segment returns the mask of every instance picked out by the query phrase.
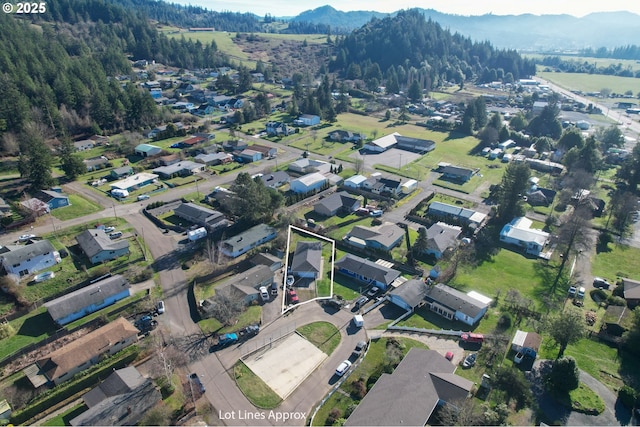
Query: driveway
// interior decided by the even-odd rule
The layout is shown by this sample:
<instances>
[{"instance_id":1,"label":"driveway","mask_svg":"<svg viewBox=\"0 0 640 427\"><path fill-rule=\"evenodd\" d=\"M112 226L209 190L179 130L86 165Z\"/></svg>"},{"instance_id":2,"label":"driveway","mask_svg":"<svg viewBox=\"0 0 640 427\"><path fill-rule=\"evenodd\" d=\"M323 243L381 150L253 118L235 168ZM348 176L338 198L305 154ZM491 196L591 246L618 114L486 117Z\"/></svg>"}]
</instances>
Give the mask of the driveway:
<instances>
[{"instance_id":1,"label":"driveway","mask_svg":"<svg viewBox=\"0 0 640 427\"><path fill-rule=\"evenodd\" d=\"M586 385L602 398L605 404L605 410L600 415L590 415L570 410L551 398L543 387L543 375L550 370L551 360L537 360L534 365L533 370L527 373L527 376L532 383L532 389L541 411L545 417L543 421L550 425L558 423L562 425L573 426L602 426L629 425L632 413L617 401L617 396L599 381L584 371L580 370L580 381Z\"/></svg>"}]
</instances>

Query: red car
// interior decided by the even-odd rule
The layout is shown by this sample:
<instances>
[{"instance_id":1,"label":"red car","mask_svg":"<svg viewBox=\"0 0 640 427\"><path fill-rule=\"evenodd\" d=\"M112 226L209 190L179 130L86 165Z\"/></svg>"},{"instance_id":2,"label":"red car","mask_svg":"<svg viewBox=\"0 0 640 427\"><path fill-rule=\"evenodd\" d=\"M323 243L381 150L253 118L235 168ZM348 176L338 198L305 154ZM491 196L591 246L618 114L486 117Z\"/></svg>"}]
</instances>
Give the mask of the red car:
<instances>
[{"instance_id":1,"label":"red car","mask_svg":"<svg viewBox=\"0 0 640 427\"><path fill-rule=\"evenodd\" d=\"M450 361L452 360L454 356L453 352L450 352L450 351L446 353L445 358Z\"/></svg>"},{"instance_id":2,"label":"red car","mask_svg":"<svg viewBox=\"0 0 640 427\"><path fill-rule=\"evenodd\" d=\"M299 303L299 299L295 290L291 289L289 289L287 295L289 304L295 304Z\"/></svg>"}]
</instances>

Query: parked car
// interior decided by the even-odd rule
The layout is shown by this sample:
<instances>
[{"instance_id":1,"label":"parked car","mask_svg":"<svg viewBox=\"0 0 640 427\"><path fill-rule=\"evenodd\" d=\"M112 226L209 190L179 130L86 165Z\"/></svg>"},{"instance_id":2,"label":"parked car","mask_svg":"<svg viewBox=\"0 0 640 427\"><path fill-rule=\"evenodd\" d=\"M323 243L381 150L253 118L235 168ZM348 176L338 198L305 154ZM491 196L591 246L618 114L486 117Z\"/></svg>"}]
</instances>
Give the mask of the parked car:
<instances>
[{"instance_id":1,"label":"parked car","mask_svg":"<svg viewBox=\"0 0 640 427\"><path fill-rule=\"evenodd\" d=\"M109 234L109 238L113 240L116 239L120 238L123 234L122 232L118 231L114 232Z\"/></svg>"},{"instance_id":2,"label":"parked car","mask_svg":"<svg viewBox=\"0 0 640 427\"><path fill-rule=\"evenodd\" d=\"M573 298L575 295L577 290L575 286L570 286L570 288L568 290L568 296L569 298Z\"/></svg>"},{"instance_id":3,"label":"parked car","mask_svg":"<svg viewBox=\"0 0 640 427\"><path fill-rule=\"evenodd\" d=\"M293 285L295 281L295 279L293 275L288 275L286 278L286 286L289 287Z\"/></svg>"},{"instance_id":4,"label":"parked car","mask_svg":"<svg viewBox=\"0 0 640 427\"><path fill-rule=\"evenodd\" d=\"M445 358L450 361L452 361L453 357L454 357L454 353L450 351L446 353Z\"/></svg>"},{"instance_id":5,"label":"parked car","mask_svg":"<svg viewBox=\"0 0 640 427\"><path fill-rule=\"evenodd\" d=\"M605 289L609 289L610 287L610 283L604 279L599 277L595 277L593 282L593 286L596 288Z\"/></svg>"},{"instance_id":6,"label":"parked car","mask_svg":"<svg viewBox=\"0 0 640 427\"><path fill-rule=\"evenodd\" d=\"M165 313L165 306L164 301L160 300L162 301L158 301L157 308L157 310L158 314L162 314Z\"/></svg>"},{"instance_id":7,"label":"parked car","mask_svg":"<svg viewBox=\"0 0 640 427\"><path fill-rule=\"evenodd\" d=\"M190 381L196 384L196 385L201 393L204 393L206 390L204 385L201 381L199 377L196 373L191 373L189 376Z\"/></svg>"},{"instance_id":8,"label":"parked car","mask_svg":"<svg viewBox=\"0 0 640 427\"><path fill-rule=\"evenodd\" d=\"M138 196L137 195L137 200L140 201L149 199L151 197L147 194L142 194Z\"/></svg>"},{"instance_id":9,"label":"parked car","mask_svg":"<svg viewBox=\"0 0 640 427\"><path fill-rule=\"evenodd\" d=\"M463 367L468 368L474 366L476 361L477 354L475 353L471 353L464 359L463 363Z\"/></svg>"},{"instance_id":10,"label":"parked car","mask_svg":"<svg viewBox=\"0 0 640 427\"><path fill-rule=\"evenodd\" d=\"M578 290L576 297L576 298L581 299L583 299L585 295L586 289L584 287L580 287Z\"/></svg>"},{"instance_id":11,"label":"parked car","mask_svg":"<svg viewBox=\"0 0 640 427\"><path fill-rule=\"evenodd\" d=\"M263 302L264 301L269 301L270 298L269 293L267 287L263 286L259 288L260 296Z\"/></svg>"},{"instance_id":12,"label":"parked car","mask_svg":"<svg viewBox=\"0 0 640 427\"><path fill-rule=\"evenodd\" d=\"M359 309L367 303L368 299L366 296L361 296L355 303L355 308L358 309Z\"/></svg>"},{"instance_id":13,"label":"parked car","mask_svg":"<svg viewBox=\"0 0 640 427\"><path fill-rule=\"evenodd\" d=\"M357 358L361 355L364 350L366 349L367 343L366 341L359 341L356 345L352 353L352 357Z\"/></svg>"},{"instance_id":14,"label":"parked car","mask_svg":"<svg viewBox=\"0 0 640 427\"><path fill-rule=\"evenodd\" d=\"M367 291L366 296L372 299L378 294L380 290L379 288L374 286Z\"/></svg>"},{"instance_id":15,"label":"parked car","mask_svg":"<svg viewBox=\"0 0 640 427\"><path fill-rule=\"evenodd\" d=\"M375 210L370 211L369 215L372 217L381 217L383 215L383 211L379 209L375 209Z\"/></svg>"},{"instance_id":16,"label":"parked car","mask_svg":"<svg viewBox=\"0 0 640 427\"><path fill-rule=\"evenodd\" d=\"M38 237L34 234L24 234L20 236L19 235L18 241L21 242L26 242L29 240Z\"/></svg>"},{"instance_id":17,"label":"parked car","mask_svg":"<svg viewBox=\"0 0 640 427\"><path fill-rule=\"evenodd\" d=\"M114 231L115 231L115 227L111 226L107 226L109 227L105 227L104 230L105 233L110 233Z\"/></svg>"},{"instance_id":18,"label":"parked car","mask_svg":"<svg viewBox=\"0 0 640 427\"><path fill-rule=\"evenodd\" d=\"M278 294L278 287L277 283L273 282L270 287L270 292L272 296L277 296Z\"/></svg>"},{"instance_id":19,"label":"parked car","mask_svg":"<svg viewBox=\"0 0 640 427\"><path fill-rule=\"evenodd\" d=\"M288 303L291 304L298 304L299 302L299 298L297 295L296 291L292 289L290 289L289 291L288 289L287 295Z\"/></svg>"},{"instance_id":20,"label":"parked car","mask_svg":"<svg viewBox=\"0 0 640 427\"><path fill-rule=\"evenodd\" d=\"M470 343L483 343L484 339L484 335L483 334L475 333L462 333L461 336L462 341Z\"/></svg>"},{"instance_id":21,"label":"parked car","mask_svg":"<svg viewBox=\"0 0 640 427\"><path fill-rule=\"evenodd\" d=\"M369 210L365 208L358 208L354 213L358 216L365 216L369 215Z\"/></svg>"},{"instance_id":22,"label":"parked car","mask_svg":"<svg viewBox=\"0 0 640 427\"><path fill-rule=\"evenodd\" d=\"M526 358L531 358L536 359L537 355L536 351L532 348L528 347L525 347L517 353L514 357L514 363L519 364Z\"/></svg>"},{"instance_id":23,"label":"parked car","mask_svg":"<svg viewBox=\"0 0 640 427\"><path fill-rule=\"evenodd\" d=\"M338 377L342 377L349 369L352 365L352 363L348 360L344 360L336 369L335 373Z\"/></svg>"}]
</instances>

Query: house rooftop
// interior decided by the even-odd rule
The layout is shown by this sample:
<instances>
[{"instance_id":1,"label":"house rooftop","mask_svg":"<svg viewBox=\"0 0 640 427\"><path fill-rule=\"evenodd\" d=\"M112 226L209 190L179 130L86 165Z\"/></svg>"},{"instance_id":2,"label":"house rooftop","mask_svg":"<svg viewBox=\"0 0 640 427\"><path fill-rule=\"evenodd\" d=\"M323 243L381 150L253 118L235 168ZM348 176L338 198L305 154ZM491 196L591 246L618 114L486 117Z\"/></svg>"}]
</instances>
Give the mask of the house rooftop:
<instances>
[{"instance_id":1,"label":"house rooftop","mask_svg":"<svg viewBox=\"0 0 640 427\"><path fill-rule=\"evenodd\" d=\"M125 239L117 240L113 240L101 229L90 229L84 231L75 237L84 253L90 258L104 251L116 251L129 247L129 242Z\"/></svg>"},{"instance_id":2,"label":"house rooftop","mask_svg":"<svg viewBox=\"0 0 640 427\"><path fill-rule=\"evenodd\" d=\"M122 189L126 190L135 186L145 184L145 185L157 179L159 175L145 172L141 172L121 180L115 182L111 184L111 188Z\"/></svg>"},{"instance_id":3,"label":"house rooftop","mask_svg":"<svg viewBox=\"0 0 640 427\"><path fill-rule=\"evenodd\" d=\"M221 212L198 205L194 203L188 202L190 203L181 203L178 207L174 209L174 213L178 216L182 217L186 217L190 219L194 219L200 223L206 223L216 221L224 216Z\"/></svg>"},{"instance_id":4,"label":"house rooftop","mask_svg":"<svg viewBox=\"0 0 640 427\"><path fill-rule=\"evenodd\" d=\"M342 269L367 277L381 283L390 284L397 278L400 276L400 272L391 268L385 267L374 262L351 254L346 254L334 264L335 268Z\"/></svg>"},{"instance_id":5,"label":"house rooftop","mask_svg":"<svg viewBox=\"0 0 640 427\"><path fill-rule=\"evenodd\" d=\"M400 297L401 299L412 307L416 307L423 301L429 287L421 280L413 279L405 282L392 290L390 294Z\"/></svg>"},{"instance_id":6,"label":"house rooftop","mask_svg":"<svg viewBox=\"0 0 640 427\"><path fill-rule=\"evenodd\" d=\"M118 395L130 392L139 386L143 384L146 380L134 366L131 366L116 370L103 381L99 385L83 395L83 399L86 405L90 408L95 406L107 398Z\"/></svg>"},{"instance_id":7,"label":"house rooftop","mask_svg":"<svg viewBox=\"0 0 640 427\"><path fill-rule=\"evenodd\" d=\"M230 248L230 252L235 252L243 248L250 247L270 235L276 233L275 229L265 224L259 224L251 228L222 242L223 245Z\"/></svg>"},{"instance_id":8,"label":"house rooftop","mask_svg":"<svg viewBox=\"0 0 640 427\"><path fill-rule=\"evenodd\" d=\"M19 264L29 259L43 255L47 253L51 253L55 251L53 245L47 240L41 240L22 246L14 246L8 247L9 251L3 253L0 257L6 265L12 265Z\"/></svg>"},{"instance_id":9,"label":"house rooftop","mask_svg":"<svg viewBox=\"0 0 640 427\"><path fill-rule=\"evenodd\" d=\"M290 268L292 272L312 272L319 273L321 272L322 258L322 243L318 241L301 241L297 243Z\"/></svg>"},{"instance_id":10,"label":"house rooftop","mask_svg":"<svg viewBox=\"0 0 640 427\"><path fill-rule=\"evenodd\" d=\"M475 318L488 304L482 302L449 286L440 283L430 288L427 294L427 299L433 300L453 310L463 313L472 318Z\"/></svg>"}]
</instances>

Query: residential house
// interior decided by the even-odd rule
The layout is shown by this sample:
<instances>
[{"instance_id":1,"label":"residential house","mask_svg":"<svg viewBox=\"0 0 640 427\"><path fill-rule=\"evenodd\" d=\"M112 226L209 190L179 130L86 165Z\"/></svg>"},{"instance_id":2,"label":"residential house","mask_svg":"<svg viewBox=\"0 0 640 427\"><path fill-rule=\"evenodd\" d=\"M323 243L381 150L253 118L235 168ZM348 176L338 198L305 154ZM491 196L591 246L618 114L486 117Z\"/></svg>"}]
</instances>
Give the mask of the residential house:
<instances>
[{"instance_id":1,"label":"residential house","mask_svg":"<svg viewBox=\"0 0 640 427\"><path fill-rule=\"evenodd\" d=\"M412 311L426 300L424 299L428 291L428 286L421 280L417 279L413 279L405 282L391 291L388 296L389 301L407 311Z\"/></svg>"},{"instance_id":2,"label":"residential house","mask_svg":"<svg viewBox=\"0 0 640 427\"><path fill-rule=\"evenodd\" d=\"M216 112L216 107L207 103L203 103L197 108L192 112L195 114L201 116L205 116L213 114Z\"/></svg>"},{"instance_id":3,"label":"residential house","mask_svg":"<svg viewBox=\"0 0 640 427\"><path fill-rule=\"evenodd\" d=\"M245 149L238 154L237 157L242 163L250 163L258 161L262 159L262 153L258 151L256 151L252 149Z\"/></svg>"},{"instance_id":4,"label":"residential house","mask_svg":"<svg viewBox=\"0 0 640 427\"><path fill-rule=\"evenodd\" d=\"M115 303L129 296L130 294L130 284L122 275L114 275L45 303L48 312L56 324L63 326L67 324Z\"/></svg>"},{"instance_id":5,"label":"residential house","mask_svg":"<svg viewBox=\"0 0 640 427\"><path fill-rule=\"evenodd\" d=\"M356 189L362 187L363 183L368 179L362 175L354 175L344 181L344 186L347 187Z\"/></svg>"},{"instance_id":6,"label":"residential house","mask_svg":"<svg viewBox=\"0 0 640 427\"><path fill-rule=\"evenodd\" d=\"M555 174L562 174L566 169L562 164L549 161L545 160L528 158L524 160L531 168L538 171L550 173Z\"/></svg>"},{"instance_id":7,"label":"residential house","mask_svg":"<svg viewBox=\"0 0 640 427\"><path fill-rule=\"evenodd\" d=\"M6 399L2 399L4 400L0 400L0 420L9 420L12 412L11 406L9 404Z\"/></svg>"},{"instance_id":8,"label":"residential house","mask_svg":"<svg viewBox=\"0 0 640 427\"><path fill-rule=\"evenodd\" d=\"M629 307L609 305L606 310L602 320L601 331L605 332L610 335L617 336L622 336L627 331L633 328L634 320L633 310L627 308Z\"/></svg>"},{"instance_id":9,"label":"residential house","mask_svg":"<svg viewBox=\"0 0 640 427\"><path fill-rule=\"evenodd\" d=\"M149 144L140 144L135 147L135 155L145 158L152 157L158 155L162 152L162 148L160 147Z\"/></svg>"},{"instance_id":10,"label":"residential house","mask_svg":"<svg viewBox=\"0 0 640 427\"><path fill-rule=\"evenodd\" d=\"M440 283L430 287L425 298L429 306L430 310L452 321L457 320L471 326L479 322L488 309L490 300L487 301L486 297L479 299L459 291L446 285Z\"/></svg>"},{"instance_id":11,"label":"residential house","mask_svg":"<svg viewBox=\"0 0 640 427\"><path fill-rule=\"evenodd\" d=\"M357 281L362 283L366 286L375 286L385 291L400 275L400 272L384 265L350 254L347 254L334 263L334 267L336 272L352 278Z\"/></svg>"},{"instance_id":12,"label":"residential house","mask_svg":"<svg viewBox=\"0 0 640 427\"><path fill-rule=\"evenodd\" d=\"M362 183L362 188L376 194L388 194L397 195L401 190L401 181L399 180L384 178L378 175L373 175Z\"/></svg>"},{"instance_id":13,"label":"residential house","mask_svg":"<svg viewBox=\"0 0 640 427\"><path fill-rule=\"evenodd\" d=\"M229 102L233 99L229 96L225 95L216 95L218 96L214 96L210 102L214 105L218 107L223 107L229 104Z\"/></svg>"},{"instance_id":14,"label":"residential house","mask_svg":"<svg viewBox=\"0 0 640 427\"><path fill-rule=\"evenodd\" d=\"M344 142L352 142L357 143L366 139L366 135L343 130L336 130L331 132L328 136L331 141Z\"/></svg>"},{"instance_id":15,"label":"residential house","mask_svg":"<svg viewBox=\"0 0 640 427\"><path fill-rule=\"evenodd\" d=\"M106 356L110 356L137 342L139 330L124 318L120 318L88 333L56 350L47 354L36 361L36 365L39 370L36 375L41 374L49 381L57 385L69 380L76 374L99 362Z\"/></svg>"},{"instance_id":16,"label":"residential house","mask_svg":"<svg viewBox=\"0 0 640 427\"><path fill-rule=\"evenodd\" d=\"M436 145L435 141L409 137L397 134L395 138L397 142L395 148L413 152L424 153L432 151L435 149Z\"/></svg>"},{"instance_id":17,"label":"residential house","mask_svg":"<svg viewBox=\"0 0 640 427\"><path fill-rule=\"evenodd\" d=\"M536 229L531 229L532 221L525 217L519 217L514 219L503 227L500 233L500 240L505 243L515 245L521 248L528 254L540 256L542 251L549 240L549 233Z\"/></svg>"},{"instance_id":18,"label":"residential house","mask_svg":"<svg viewBox=\"0 0 640 427\"><path fill-rule=\"evenodd\" d=\"M538 333L532 332L528 332L517 330L511 343L511 349L516 352L522 351L525 348L530 348L538 352L542 341L542 337Z\"/></svg>"},{"instance_id":19,"label":"residential house","mask_svg":"<svg viewBox=\"0 0 640 427\"><path fill-rule=\"evenodd\" d=\"M247 148L248 148L248 143L242 140L230 140L232 141L227 141L222 144L223 149L226 151L241 151Z\"/></svg>"},{"instance_id":20,"label":"residential house","mask_svg":"<svg viewBox=\"0 0 640 427\"><path fill-rule=\"evenodd\" d=\"M266 187L275 189L280 187L290 182L291 177L287 173L283 171L275 171L275 172L264 174L260 177L261 180Z\"/></svg>"},{"instance_id":21,"label":"residential house","mask_svg":"<svg viewBox=\"0 0 640 427\"><path fill-rule=\"evenodd\" d=\"M270 268L271 271L276 271L282 268L282 259L276 256L269 253L259 253L250 260L251 264L255 266L260 265L264 265Z\"/></svg>"},{"instance_id":22,"label":"residential house","mask_svg":"<svg viewBox=\"0 0 640 427\"><path fill-rule=\"evenodd\" d=\"M268 136L287 136L295 133L295 129L287 126L284 122L274 122L272 121L265 124L265 130Z\"/></svg>"},{"instance_id":23,"label":"residential house","mask_svg":"<svg viewBox=\"0 0 640 427\"><path fill-rule=\"evenodd\" d=\"M224 254L233 258L237 257L260 245L272 240L277 236L277 230L265 224L259 224L239 234L225 240L221 242L220 251Z\"/></svg>"},{"instance_id":24,"label":"residential house","mask_svg":"<svg viewBox=\"0 0 640 427\"><path fill-rule=\"evenodd\" d=\"M277 148L258 144L254 144L250 147L252 151L257 151L261 153L263 158L272 158L276 156L277 154Z\"/></svg>"},{"instance_id":25,"label":"residential house","mask_svg":"<svg viewBox=\"0 0 640 427\"><path fill-rule=\"evenodd\" d=\"M8 250L0 254L0 261L4 270L8 274L13 274L22 277L52 267L61 262L60 254L48 240L41 240L26 245L14 246L8 246L3 249Z\"/></svg>"},{"instance_id":26,"label":"residential house","mask_svg":"<svg viewBox=\"0 0 640 427\"><path fill-rule=\"evenodd\" d=\"M198 144L205 142L205 138L203 137L193 135L193 136L190 137L178 143L180 146L180 148L190 148Z\"/></svg>"},{"instance_id":27,"label":"residential house","mask_svg":"<svg viewBox=\"0 0 640 427\"><path fill-rule=\"evenodd\" d=\"M470 180L474 173L471 169L464 168L451 165L447 165L439 171L442 173L442 179L450 180L455 182L464 183Z\"/></svg>"},{"instance_id":28,"label":"residential house","mask_svg":"<svg viewBox=\"0 0 640 427\"><path fill-rule=\"evenodd\" d=\"M160 165L165 166L169 166L180 162L182 159L179 153L173 153L171 154L159 157L158 161Z\"/></svg>"},{"instance_id":29,"label":"residential house","mask_svg":"<svg viewBox=\"0 0 640 427\"><path fill-rule=\"evenodd\" d=\"M290 188L292 192L303 194L313 191L317 191L321 189L327 182L327 178L323 175L317 172L314 172L293 180L290 183Z\"/></svg>"},{"instance_id":30,"label":"residential house","mask_svg":"<svg viewBox=\"0 0 640 427\"><path fill-rule=\"evenodd\" d=\"M83 160L83 164L84 163L88 172L96 171L101 169L106 168L109 162L108 158L104 156L98 156L100 157L95 157Z\"/></svg>"},{"instance_id":31,"label":"residential house","mask_svg":"<svg viewBox=\"0 0 640 427\"><path fill-rule=\"evenodd\" d=\"M133 168L130 166L124 166L110 170L110 177L113 179L121 179L121 178L129 176L133 174Z\"/></svg>"},{"instance_id":32,"label":"residential house","mask_svg":"<svg viewBox=\"0 0 640 427\"><path fill-rule=\"evenodd\" d=\"M224 294L233 300L241 300L247 305L259 299L259 287L270 287L274 279L274 272L267 265L255 265L247 270L229 277L220 283L216 285L216 293L220 293ZM203 312L205 317L211 317L217 303L214 298L209 298L202 303L200 308Z\"/></svg>"},{"instance_id":33,"label":"residential house","mask_svg":"<svg viewBox=\"0 0 640 427\"><path fill-rule=\"evenodd\" d=\"M219 152L221 153L201 154L197 155L194 159L196 162L204 164L208 166L214 166L220 164L225 164L230 162L233 160L233 156L227 153Z\"/></svg>"},{"instance_id":34,"label":"residential house","mask_svg":"<svg viewBox=\"0 0 640 427\"><path fill-rule=\"evenodd\" d=\"M316 279L321 275L322 269L322 243L318 241L299 241L296 246L291 264L289 266L289 273L298 277Z\"/></svg>"},{"instance_id":35,"label":"residential house","mask_svg":"<svg viewBox=\"0 0 640 427\"><path fill-rule=\"evenodd\" d=\"M164 179L169 179L177 176L181 176L183 177L188 176L202 172L205 170L205 165L187 160L167 166L158 167L152 170L154 174L156 174Z\"/></svg>"},{"instance_id":36,"label":"residential house","mask_svg":"<svg viewBox=\"0 0 640 427\"><path fill-rule=\"evenodd\" d=\"M352 196L344 190L340 192L337 192L318 201L314 206L314 211L320 215L328 217L334 216L339 213L344 213L348 214L353 212L360 207L360 200Z\"/></svg>"},{"instance_id":37,"label":"residential house","mask_svg":"<svg viewBox=\"0 0 640 427\"><path fill-rule=\"evenodd\" d=\"M91 149L95 147L95 145L94 141L90 140L82 140L73 142L74 147L76 151L83 151Z\"/></svg>"},{"instance_id":38,"label":"residential house","mask_svg":"<svg viewBox=\"0 0 640 427\"><path fill-rule=\"evenodd\" d=\"M89 138L93 142L95 146L102 146L109 145L109 137L100 135L94 135Z\"/></svg>"},{"instance_id":39,"label":"residential house","mask_svg":"<svg viewBox=\"0 0 640 427\"><path fill-rule=\"evenodd\" d=\"M121 180L114 182L110 184L111 189L125 190L130 192L150 184L157 182L158 175L150 173L145 172L141 172L134 175L129 176Z\"/></svg>"},{"instance_id":40,"label":"residential house","mask_svg":"<svg viewBox=\"0 0 640 427\"><path fill-rule=\"evenodd\" d=\"M70 425L77 426L110 425L124 426L137 425L148 411L159 403L162 399L161 394L150 379L143 377L135 367L127 367L114 372L98 386L84 395L83 400L89 409L69 421Z\"/></svg>"},{"instance_id":41,"label":"residential house","mask_svg":"<svg viewBox=\"0 0 640 427\"><path fill-rule=\"evenodd\" d=\"M620 278L623 288L623 292L624 297L627 302L628 307L633 308L639 304L640 304L640 281L627 278Z\"/></svg>"},{"instance_id":42,"label":"residential house","mask_svg":"<svg viewBox=\"0 0 640 427\"><path fill-rule=\"evenodd\" d=\"M397 426L425 426L436 408L448 402L455 404L467 399L475 383L455 374L456 366L434 350L412 348L391 374L383 373L345 422L344 426L369 426L374 425Z\"/></svg>"},{"instance_id":43,"label":"residential house","mask_svg":"<svg viewBox=\"0 0 640 427\"><path fill-rule=\"evenodd\" d=\"M39 199L35 198L31 198L26 200L20 201L20 205L28 211L33 214L37 216L41 216L50 212L50 208L49 208L48 204Z\"/></svg>"},{"instance_id":44,"label":"residential house","mask_svg":"<svg viewBox=\"0 0 640 427\"><path fill-rule=\"evenodd\" d=\"M386 222L380 225L369 227L357 225L342 239L347 243L358 248L368 248L388 252L401 242L405 234L404 230L397 225L389 222Z\"/></svg>"},{"instance_id":45,"label":"residential house","mask_svg":"<svg viewBox=\"0 0 640 427\"><path fill-rule=\"evenodd\" d=\"M557 192L553 190L535 186L533 186L532 190L527 195L527 202L532 206L549 206L553 201Z\"/></svg>"},{"instance_id":46,"label":"residential house","mask_svg":"<svg viewBox=\"0 0 640 427\"><path fill-rule=\"evenodd\" d=\"M206 228L210 231L226 226L227 222L224 215L217 211L192 203L183 203L174 209L174 214L178 217L190 222Z\"/></svg>"},{"instance_id":47,"label":"residential house","mask_svg":"<svg viewBox=\"0 0 640 427\"><path fill-rule=\"evenodd\" d=\"M251 73L250 73L254 82L259 83L263 82L265 81L264 74L262 73L257 72L253 72Z\"/></svg>"},{"instance_id":48,"label":"residential house","mask_svg":"<svg viewBox=\"0 0 640 427\"><path fill-rule=\"evenodd\" d=\"M293 162L288 165L288 170L296 173L303 174L307 174L313 172L320 172L322 173L330 171L331 167L329 163L323 161L305 158L303 158Z\"/></svg>"},{"instance_id":49,"label":"residential house","mask_svg":"<svg viewBox=\"0 0 640 427\"><path fill-rule=\"evenodd\" d=\"M36 194L36 198L46 203L50 211L51 210L70 205L69 196L65 194L60 191L54 190L41 190Z\"/></svg>"},{"instance_id":50,"label":"residential house","mask_svg":"<svg viewBox=\"0 0 640 427\"><path fill-rule=\"evenodd\" d=\"M89 259L92 264L95 264L112 260L129 254L129 241L125 239L112 240L103 229L90 229L84 231L75 237L82 251Z\"/></svg>"},{"instance_id":51,"label":"residential house","mask_svg":"<svg viewBox=\"0 0 640 427\"><path fill-rule=\"evenodd\" d=\"M474 211L473 210L440 202L433 202L429 205L427 213L430 217L444 220L447 222L453 222L468 226L476 227L482 224L486 220L486 215L482 213Z\"/></svg>"},{"instance_id":52,"label":"residential house","mask_svg":"<svg viewBox=\"0 0 640 427\"><path fill-rule=\"evenodd\" d=\"M427 247L424 252L428 255L433 255L436 259L440 259L448 250L452 250L456 248L458 242L458 238L462 231L461 227L451 225L441 222L437 222L429 227L426 231L427 239Z\"/></svg>"},{"instance_id":53,"label":"residential house","mask_svg":"<svg viewBox=\"0 0 640 427\"><path fill-rule=\"evenodd\" d=\"M197 133L193 133L193 136L199 137L204 139L204 141L208 141L207 142L212 140L215 138L215 134L214 133L202 132L195 132Z\"/></svg>"},{"instance_id":54,"label":"residential house","mask_svg":"<svg viewBox=\"0 0 640 427\"><path fill-rule=\"evenodd\" d=\"M548 106L548 102L546 101L535 101L533 104L532 111L534 114L538 114L541 113L544 108Z\"/></svg>"},{"instance_id":55,"label":"residential house","mask_svg":"<svg viewBox=\"0 0 640 427\"><path fill-rule=\"evenodd\" d=\"M294 120L294 124L298 126L313 126L319 124L320 124L320 117L316 115L304 114Z\"/></svg>"}]
</instances>

